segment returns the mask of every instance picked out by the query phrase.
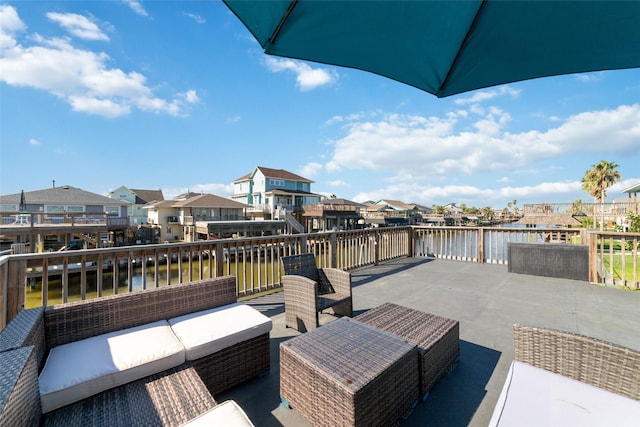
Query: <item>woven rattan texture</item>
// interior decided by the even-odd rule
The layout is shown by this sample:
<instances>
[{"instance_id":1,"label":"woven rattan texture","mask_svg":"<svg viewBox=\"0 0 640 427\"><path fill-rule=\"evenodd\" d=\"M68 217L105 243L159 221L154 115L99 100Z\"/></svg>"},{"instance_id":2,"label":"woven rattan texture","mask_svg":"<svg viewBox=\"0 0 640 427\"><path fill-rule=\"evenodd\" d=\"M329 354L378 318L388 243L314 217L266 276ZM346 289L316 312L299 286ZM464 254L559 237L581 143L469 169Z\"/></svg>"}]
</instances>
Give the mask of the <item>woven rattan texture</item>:
<instances>
[{"instance_id":1,"label":"woven rattan texture","mask_svg":"<svg viewBox=\"0 0 640 427\"><path fill-rule=\"evenodd\" d=\"M98 335L149 323L236 302L236 291L235 276L225 276L216 278L104 297L96 299L74 302L47 307L45 311L45 331L47 346L49 348Z\"/></svg>"},{"instance_id":2,"label":"woven rattan texture","mask_svg":"<svg viewBox=\"0 0 640 427\"><path fill-rule=\"evenodd\" d=\"M422 398L443 375L459 356L459 321L453 320L391 303L385 303L355 317L354 319L366 323L414 343L418 346L419 356L420 395Z\"/></svg>"},{"instance_id":3,"label":"woven rattan texture","mask_svg":"<svg viewBox=\"0 0 640 427\"><path fill-rule=\"evenodd\" d=\"M285 322L287 326L302 332L313 330L319 326L318 313L329 308L333 309L334 314L342 316L352 316L352 308L351 274L345 271L332 268L317 269L314 255L310 253L281 257L285 274L282 278L285 301ZM324 292L320 292L320 287L324 287Z\"/></svg>"},{"instance_id":4,"label":"woven rattan texture","mask_svg":"<svg viewBox=\"0 0 640 427\"><path fill-rule=\"evenodd\" d=\"M38 426L41 412L39 391L37 377L36 355L33 346L0 352L0 426Z\"/></svg>"},{"instance_id":5,"label":"woven rattan texture","mask_svg":"<svg viewBox=\"0 0 640 427\"><path fill-rule=\"evenodd\" d=\"M640 401L640 352L596 339L566 332L534 327L514 325L515 356L516 360L589 384Z\"/></svg>"},{"instance_id":6,"label":"woven rattan texture","mask_svg":"<svg viewBox=\"0 0 640 427\"><path fill-rule=\"evenodd\" d=\"M270 355L269 334L267 333L255 338L242 342L213 354L191 362L193 366L212 394L215 395L232 387L268 371L270 367Z\"/></svg>"},{"instance_id":7,"label":"woven rattan texture","mask_svg":"<svg viewBox=\"0 0 640 427\"><path fill-rule=\"evenodd\" d=\"M44 336L43 306L38 308L26 309L21 310L12 320L0 333L0 351L4 351L32 345L35 346L35 351L36 363L39 368L43 365L46 352Z\"/></svg>"},{"instance_id":8,"label":"woven rattan texture","mask_svg":"<svg viewBox=\"0 0 640 427\"><path fill-rule=\"evenodd\" d=\"M217 404L194 369L187 365L181 366L107 391L47 414L43 418L45 426L114 426L178 426L209 410Z\"/></svg>"},{"instance_id":9,"label":"woven rattan texture","mask_svg":"<svg viewBox=\"0 0 640 427\"><path fill-rule=\"evenodd\" d=\"M417 400L418 388L416 346L393 335L359 322L346 318L341 318L313 331L280 344L280 390L282 399L314 425L329 426L390 426L408 414Z\"/></svg>"}]
</instances>

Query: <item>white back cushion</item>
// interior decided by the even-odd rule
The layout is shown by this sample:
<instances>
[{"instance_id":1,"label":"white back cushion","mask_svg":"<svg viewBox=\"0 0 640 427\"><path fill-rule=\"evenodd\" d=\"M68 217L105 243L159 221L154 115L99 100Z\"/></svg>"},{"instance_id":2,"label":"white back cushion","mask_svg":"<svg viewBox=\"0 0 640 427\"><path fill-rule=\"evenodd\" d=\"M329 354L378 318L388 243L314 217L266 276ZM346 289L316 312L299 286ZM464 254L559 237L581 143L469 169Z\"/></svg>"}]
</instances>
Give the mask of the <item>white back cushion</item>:
<instances>
[{"instance_id":1,"label":"white back cushion","mask_svg":"<svg viewBox=\"0 0 640 427\"><path fill-rule=\"evenodd\" d=\"M172 329L184 346L186 353L186 360L194 360L212 354L236 344L259 336L269 332L272 328L272 320L252 307L242 303L235 303L228 305L177 317L169 320Z\"/></svg>"}]
</instances>

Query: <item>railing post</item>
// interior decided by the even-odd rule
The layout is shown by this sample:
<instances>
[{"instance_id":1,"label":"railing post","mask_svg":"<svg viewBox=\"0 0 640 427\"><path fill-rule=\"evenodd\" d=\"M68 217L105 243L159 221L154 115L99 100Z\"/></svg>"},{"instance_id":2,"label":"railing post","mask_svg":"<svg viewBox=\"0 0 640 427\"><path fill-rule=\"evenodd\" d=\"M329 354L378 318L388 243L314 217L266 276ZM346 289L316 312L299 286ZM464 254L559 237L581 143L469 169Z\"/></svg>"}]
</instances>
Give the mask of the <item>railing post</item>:
<instances>
[{"instance_id":1,"label":"railing post","mask_svg":"<svg viewBox=\"0 0 640 427\"><path fill-rule=\"evenodd\" d=\"M379 229L375 228L374 241L373 243L374 247L374 258L373 262L375 266L379 264L379 251L380 233Z\"/></svg>"},{"instance_id":2,"label":"railing post","mask_svg":"<svg viewBox=\"0 0 640 427\"><path fill-rule=\"evenodd\" d=\"M330 235L329 259L329 267L332 268L337 268L337 232L332 232Z\"/></svg>"},{"instance_id":3,"label":"railing post","mask_svg":"<svg viewBox=\"0 0 640 427\"><path fill-rule=\"evenodd\" d=\"M594 232L588 232L587 236L589 251L589 282L593 284L598 284L598 235Z\"/></svg>"},{"instance_id":4,"label":"railing post","mask_svg":"<svg viewBox=\"0 0 640 427\"><path fill-rule=\"evenodd\" d=\"M307 234L304 234L300 236L300 242L299 240L300 248L300 253L307 253L308 251L308 239Z\"/></svg>"},{"instance_id":5,"label":"railing post","mask_svg":"<svg viewBox=\"0 0 640 427\"><path fill-rule=\"evenodd\" d=\"M224 274L224 249L222 243L215 243L215 273L216 277L222 277Z\"/></svg>"},{"instance_id":6,"label":"railing post","mask_svg":"<svg viewBox=\"0 0 640 427\"><path fill-rule=\"evenodd\" d=\"M5 299L3 303L6 308L6 325L10 322L25 305L25 294L26 268L27 264L26 260L11 260L8 265L7 279L5 283Z\"/></svg>"},{"instance_id":7,"label":"railing post","mask_svg":"<svg viewBox=\"0 0 640 427\"><path fill-rule=\"evenodd\" d=\"M413 227L409 226L407 232L408 237L407 240L407 256L412 257L416 256L415 255L415 236L416 232Z\"/></svg>"},{"instance_id":8,"label":"railing post","mask_svg":"<svg viewBox=\"0 0 640 427\"><path fill-rule=\"evenodd\" d=\"M478 257L477 261L480 265L484 263L484 240L485 230L483 227L479 227L481 228L478 228L478 246L477 251Z\"/></svg>"}]
</instances>

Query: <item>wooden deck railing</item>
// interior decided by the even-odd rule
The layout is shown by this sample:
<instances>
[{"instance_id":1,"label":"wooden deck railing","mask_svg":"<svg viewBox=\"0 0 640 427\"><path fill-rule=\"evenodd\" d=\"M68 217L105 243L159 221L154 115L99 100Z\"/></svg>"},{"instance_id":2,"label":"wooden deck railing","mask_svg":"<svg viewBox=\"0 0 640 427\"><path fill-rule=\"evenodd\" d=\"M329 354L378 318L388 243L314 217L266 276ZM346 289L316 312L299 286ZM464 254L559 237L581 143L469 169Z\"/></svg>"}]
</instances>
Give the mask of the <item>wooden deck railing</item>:
<instances>
[{"instance_id":1,"label":"wooden deck railing","mask_svg":"<svg viewBox=\"0 0 640 427\"><path fill-rule=\"evenodd\" d=\"M304 252L314 253L320 266L353 269L404 256L419 256L461 261L506 265L508 261L508 242L544 242L589 244L590 250L590 282L627 286L640 290L638 265L640 233L602 233L577 229L543 229L483 227L397 227L348 231L218 240L59 252L8 255L0 257L0 330L22 308L84 299L230 274L236 276L238 296L250 295L280 287L281 267L279 257Z\"/></svg>"}]
</instances>

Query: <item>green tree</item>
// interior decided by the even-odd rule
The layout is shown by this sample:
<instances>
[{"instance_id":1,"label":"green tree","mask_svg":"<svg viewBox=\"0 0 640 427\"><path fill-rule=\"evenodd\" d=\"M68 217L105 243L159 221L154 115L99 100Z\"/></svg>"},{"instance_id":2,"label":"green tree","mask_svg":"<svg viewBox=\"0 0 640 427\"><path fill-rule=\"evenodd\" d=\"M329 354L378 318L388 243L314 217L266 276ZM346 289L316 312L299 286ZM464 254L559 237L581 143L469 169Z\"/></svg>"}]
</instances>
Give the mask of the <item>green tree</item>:
<instances>
[{"instance_id":1,"label":"green tree","mask_svg":"<svg viewBox=\"0 0 640 427\"><path fill-rule=\"evenodd\" d=\"M604 227L604 204L606 197L606 190L613 184L621 179L621 175L617 169L619 165L614 162L609 162L603 160L593 166L592 169L586 171L585 175L582 179L582 189L588 192L594 197L594 202L599 202L601 206L601 212L602 216L600 226L600 230L603 231ZM595 208L594 211L594 225L596 220Z\"/></svg>"}]
</instances>

